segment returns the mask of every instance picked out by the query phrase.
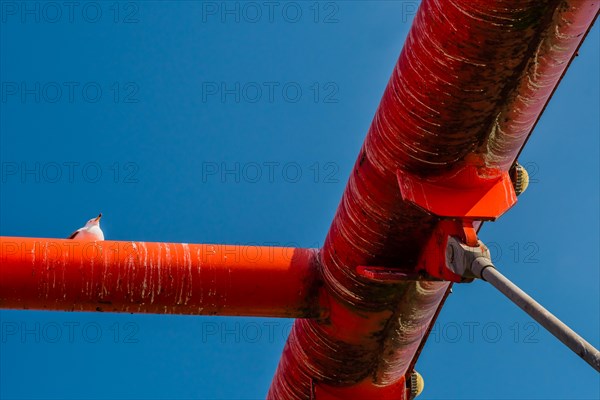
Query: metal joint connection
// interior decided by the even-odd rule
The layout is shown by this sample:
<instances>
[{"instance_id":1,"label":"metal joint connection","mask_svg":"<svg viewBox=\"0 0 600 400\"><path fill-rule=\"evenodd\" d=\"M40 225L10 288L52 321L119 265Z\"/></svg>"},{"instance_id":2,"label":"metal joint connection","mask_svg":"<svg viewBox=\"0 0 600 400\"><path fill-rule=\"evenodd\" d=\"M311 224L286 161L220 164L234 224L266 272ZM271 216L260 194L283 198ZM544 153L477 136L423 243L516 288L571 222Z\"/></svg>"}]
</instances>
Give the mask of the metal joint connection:
<instances>
[{"instance_id":1,"label":"metal joint connection","mask_svg":"<svg viewBox=\"0 0 600 400\"><path fill-rule=\"evenodd\" d=\"M462 242L459 238L451 236L448 240L446 248L446 265L449 270L455 274L469 279L482 278L483 269L489 266L493 266L490 255L489 249L478 239L478 246L470 246Z\"/></svg>"},{"instance_id":2,"label":"metal joint connection","mask_svg":"<svg viewBox=\"0 0 600 400\"><path fill-rule=\"evenodd\" d=\"M481 241L477 240L478 246L470 246L455 236L449 236L446 248L446 267L450 273L468 279L479 278L488 282L529 315L595 369L600 372L600 352L584 339L503 275L495 268L490 258L489 250Z\"/></svg>"}]
</instances>

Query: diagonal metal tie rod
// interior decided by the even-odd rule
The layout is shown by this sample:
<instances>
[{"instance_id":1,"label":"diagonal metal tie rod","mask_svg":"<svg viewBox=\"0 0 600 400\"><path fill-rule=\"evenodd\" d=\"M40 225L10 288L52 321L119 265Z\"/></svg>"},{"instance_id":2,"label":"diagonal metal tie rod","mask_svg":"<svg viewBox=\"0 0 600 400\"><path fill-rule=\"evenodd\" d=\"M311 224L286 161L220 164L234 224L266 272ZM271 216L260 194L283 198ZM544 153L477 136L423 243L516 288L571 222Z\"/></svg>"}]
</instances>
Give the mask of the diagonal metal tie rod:
<instances>
[{"instance_id":1,"label":"diagonal metal tie rod","mask_svg":"<svg viewBox=\"0 0 600 400\"><path fill-rule=\"evenodd\" d=\"M481 241L479 247L473 247L466 245L455 238L450 238L448 242L447 261L448 267L456 273L469 278L475 277L487 281L540 324L600 373L600 351L594 347L535 300L497 270L489 257L489 253Z\"/></svg>"}]
</instances>

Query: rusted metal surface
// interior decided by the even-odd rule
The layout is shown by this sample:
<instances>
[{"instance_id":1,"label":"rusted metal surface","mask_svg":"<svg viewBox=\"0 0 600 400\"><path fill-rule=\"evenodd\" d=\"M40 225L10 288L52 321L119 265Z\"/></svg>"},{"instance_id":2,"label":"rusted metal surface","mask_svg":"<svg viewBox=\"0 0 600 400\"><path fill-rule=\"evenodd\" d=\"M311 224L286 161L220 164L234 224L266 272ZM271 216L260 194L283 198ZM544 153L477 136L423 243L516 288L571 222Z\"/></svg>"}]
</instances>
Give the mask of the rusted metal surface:
<instances>
[{"instance_id":1,"label":"rusted metal surface","mask_svg":"<svg viewBox=\"0 0 600 400\"><path fill-rule=\"evenodd\" d=\"M0 308L76 311L98 311L171 314L257 316L301 318L319 316L321 312L317 302L319 283L317 250L279 247L273 247L109 241L91 242L73 240L0 237Z\"/></svg>"},{"instance_id":2,"label":"rusted metal surface","mask_svg":"<svg viewBox=\"0 0 600 400\"><path fill-rule=\"evenodd\" d=\"M383 398L394 394L399 400L408 396L400 384L414 363L430 326L445 297L450 283L409 281L392 285L373 280L357 271L357 266L393 268L413 274L417 269L419 257L439 219L402 200L396 177L399 170L424 179L432 179L470 167L508 171L577 49L598 14L598 2L593 0L565 1L557 0L501 1L497 0L457 1L423 0L353 170L320 255L330 312L326 319L314 320L297 320L288 340L268 395L271 400L314 399L320 388L327 398L351 398L343 394L352 388Z\"/></svg>"},{"instance_id":3,"label":"rusted metal surface","mask_svg":"<svg viewBox=\"0 0 600 400\"><path fill-rule=\"evenodd\" d=\"M508 169L523 148L524 142L530 135L570 63L573 59L585 36L597 18L600 7L600 0L572 0L570 1L561 1L544 16L545 24L529 47L529 54L523 62L522 71L511 90L507 92L506 99L497 109L497 113L484 143L478 151L484 154L486 165Z\"/></svg>"}]
</instances>

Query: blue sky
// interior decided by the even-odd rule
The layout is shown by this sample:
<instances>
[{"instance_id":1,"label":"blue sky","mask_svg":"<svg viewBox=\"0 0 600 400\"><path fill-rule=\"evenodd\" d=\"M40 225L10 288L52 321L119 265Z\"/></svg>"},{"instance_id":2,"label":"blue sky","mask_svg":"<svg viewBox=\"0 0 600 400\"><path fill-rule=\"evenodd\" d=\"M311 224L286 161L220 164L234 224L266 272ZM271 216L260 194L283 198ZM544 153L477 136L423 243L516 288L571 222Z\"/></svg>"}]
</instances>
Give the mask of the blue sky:
<instances>
[{"instance_id":1,"label":"blue sky","mask_svg":"<svg viewBox=\"0 0 600 400\"><path fill-rule=\"evenodd\" d=\"M0 75L2 83L0 126L1 187L0 234L13 236L64 237L102 210L106 239L202 243L269 244L316 247L322 244L352 166L406 36L415 10L415 2L283 2L275 9L229 2L231 13L224 13L222 2L83 2L72 10L62 3L1 2ZM249 399L265 397L292 321L288 320L86 313L1 311L0 392L1 399ZM511 278L596 346L600 346L599 205L599 32L597 23L546 111L521 158L535 180L514 209L495 223L486 224L479 236L491 246L498 266ZM600 397L600 376L484 282L456 286L416 367L426 379L423 399L592 399Z\"/></svg>"}]
</instances>

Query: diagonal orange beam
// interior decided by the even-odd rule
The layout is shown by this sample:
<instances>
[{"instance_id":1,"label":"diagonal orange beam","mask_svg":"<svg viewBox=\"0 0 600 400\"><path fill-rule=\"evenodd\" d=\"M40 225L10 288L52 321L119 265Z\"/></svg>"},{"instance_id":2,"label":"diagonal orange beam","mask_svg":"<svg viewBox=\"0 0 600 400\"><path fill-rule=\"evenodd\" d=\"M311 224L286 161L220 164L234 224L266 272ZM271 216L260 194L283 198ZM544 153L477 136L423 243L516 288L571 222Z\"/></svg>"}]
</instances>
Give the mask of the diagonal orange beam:
<instances>
[{"instance_id":1,"label":"diagonal orange beam","mask_svg":"<svg viewBox=\"0 0 600 400\"><path fill-rule=\"evenodd\" d=\"M405 381L410 375L436 316L443 304L450 283L404 279L386 283L386 272L409 277L421 269L428 242L439 239L434 233L444 221L407 201L402 195L398 181L399 176L411 176L422 182L442 182L460 191L465 187L451 183L452 178L474 167L479 177L485 178L509 171L597 15L600 3L592 0L422 0L405 43L358 156L320 254L324 286L329 298L329 313L325 319L297 320L290 334L267 397L271 400L408 399L412 396ZM440 196L438 204L452 202L465 210L464 196ZM384 272L380 279L372 279L378 270Z\"/></svg>"},{"instance_id":2,"label":"diagonal orange beam","mask_svg":"<svg viewBox=\"0 0 600 400\"><path fill-rule=\"evenodd\" d=\"M317 250L284 247L108 241L92 242L72 240L11 237L0 237L0 308L75 311L99 311L170 314L288 317L293 318L314 317L320 314L317 298L319 283L317 261Z\"/></svg>"}]
</instances>

